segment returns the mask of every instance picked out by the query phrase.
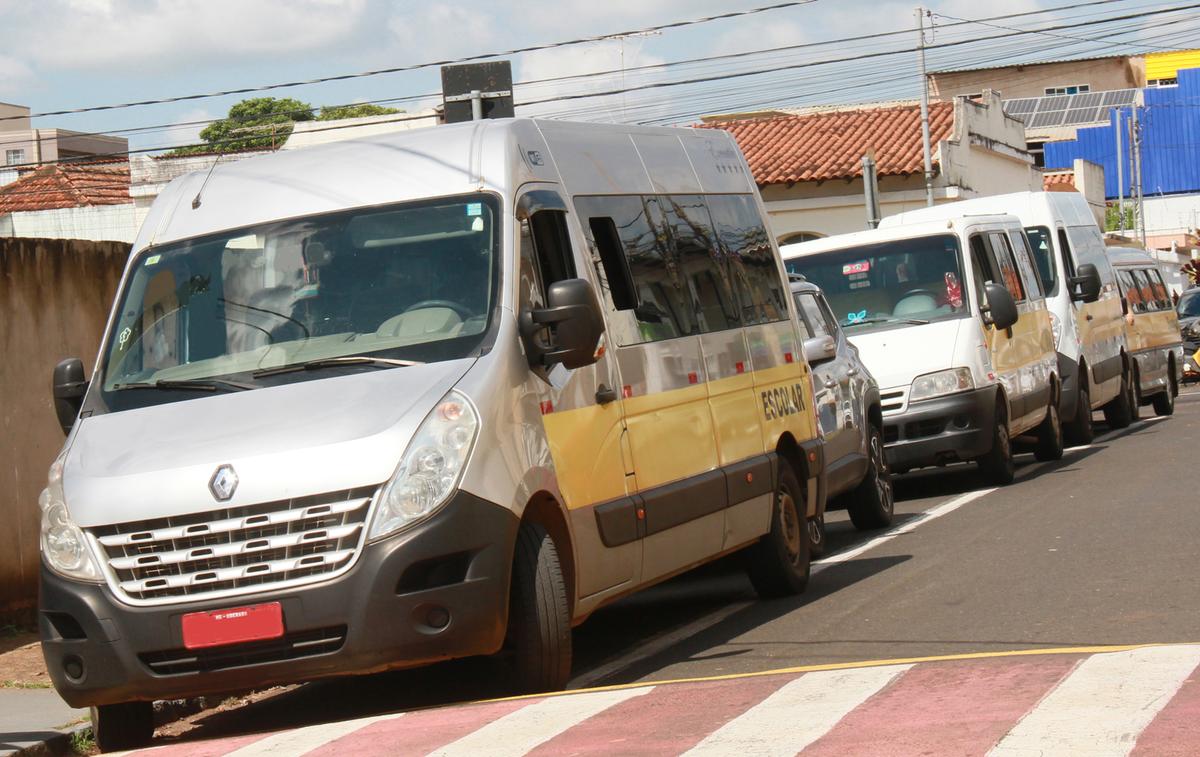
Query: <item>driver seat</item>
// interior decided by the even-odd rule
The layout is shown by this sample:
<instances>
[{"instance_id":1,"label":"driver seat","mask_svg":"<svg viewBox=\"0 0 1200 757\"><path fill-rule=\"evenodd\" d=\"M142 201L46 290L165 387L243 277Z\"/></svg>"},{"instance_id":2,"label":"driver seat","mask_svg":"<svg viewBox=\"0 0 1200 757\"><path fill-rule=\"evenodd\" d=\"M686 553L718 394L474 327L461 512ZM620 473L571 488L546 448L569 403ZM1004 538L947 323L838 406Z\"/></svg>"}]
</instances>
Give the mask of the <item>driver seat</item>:
<instances>
[{"instance_id":1,"label":"driver seat","mask_svg":"<svg viewBox=\"0 0 1200 757\"><path fill-rule=\"evenodd\" d=\"M431 334L454 335L461 327L462 319L453 309L442 307L429 307L402 313L388 318L375 330L378 337L420 337Z\"/></svg>"}]
</instances>

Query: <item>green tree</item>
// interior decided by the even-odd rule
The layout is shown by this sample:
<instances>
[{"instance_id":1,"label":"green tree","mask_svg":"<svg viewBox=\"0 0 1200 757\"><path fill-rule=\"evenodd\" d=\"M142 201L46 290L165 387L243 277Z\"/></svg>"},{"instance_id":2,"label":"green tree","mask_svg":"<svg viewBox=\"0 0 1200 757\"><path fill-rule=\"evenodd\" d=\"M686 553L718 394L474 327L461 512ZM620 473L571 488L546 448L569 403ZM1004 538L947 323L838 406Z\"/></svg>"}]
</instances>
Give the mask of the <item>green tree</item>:
<instances>
[{"instance_id":1,"label":"green tree","mask_svg":"<svg viewBox=\"0 0 1200 757\"><path fill-rule=\"evenodd\" d=\"M1132 203L1126 203L1124 209L1124 218L1120 218L1121 214L1117 204L1111 203L1106 206L1105 229L1106 232L1112 232L1132 229L1135 228L1135 222L1134 207Z\"/></svg>"},{"instance_id":2,"label":"green tree","mask_svg":"<svg viewBox=\"0 0 1200 757\"><path fill-rule=\"evenodd\" d=\"M404 111L372 104L354 104L352 105L330 106L322 107L316 120L322 121L373 116L396 114Z\"/></svg>"},{"instance_id":3,"label":"green tree","mask_svg":"<svg viewBox=\"0 0 1200 757\"><path fill-rule=\"evenodd\" d=\"M315 120L315 116L312 105L292 98L261 97L242 100L231 107L227 117L213 122L200 132L200 137L206 144L176 148L171 154L182 155L216 151L227 152L255 149L268 149L282 145L291 133L295 122Z\"/></svg>"}]
</instances>

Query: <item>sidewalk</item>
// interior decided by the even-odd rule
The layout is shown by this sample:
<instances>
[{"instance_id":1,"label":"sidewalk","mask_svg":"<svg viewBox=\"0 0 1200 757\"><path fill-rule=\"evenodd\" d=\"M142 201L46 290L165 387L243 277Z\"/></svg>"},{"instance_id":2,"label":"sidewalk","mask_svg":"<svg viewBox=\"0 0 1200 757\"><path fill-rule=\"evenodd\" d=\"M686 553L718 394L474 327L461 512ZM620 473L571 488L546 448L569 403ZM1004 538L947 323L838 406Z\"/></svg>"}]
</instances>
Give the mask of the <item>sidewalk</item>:
<instances>
[{"instance_id":1,"label":"sidewalk","mask_svg":"<svg viewBox=\"0 0 1200 757\"><path fill-rule=\"evenodd\" d=\"M87 709L73 709L60 699L53 689L0 688L0 757L5 757L28 750L29 754L60 754L69 752L71 732L88 723L79 721L88 717Z\"/></svg>"}]
</instances>

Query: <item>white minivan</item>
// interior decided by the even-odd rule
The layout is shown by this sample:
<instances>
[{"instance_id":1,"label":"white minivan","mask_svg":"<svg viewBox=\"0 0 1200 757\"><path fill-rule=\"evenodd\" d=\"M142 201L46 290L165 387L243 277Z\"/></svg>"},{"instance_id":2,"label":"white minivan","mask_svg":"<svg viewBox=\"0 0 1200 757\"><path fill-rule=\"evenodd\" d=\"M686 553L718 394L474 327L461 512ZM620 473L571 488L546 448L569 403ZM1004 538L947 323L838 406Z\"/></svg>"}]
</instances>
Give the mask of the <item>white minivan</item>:
<instances>
[{"instance_id":1,"label":"white minivan","mask_svg":"<svg viewBox=\"0 0 1200 757\"><path fill-rule=\"evenodd\" d=\"M844 329L879 383L888 461L895 473L958 461L977 461L990 482L1007 483L1013 479L1012 440L1021 435L1036 435L1036 456L1043 461L1062 457L1063 441L1058 411L1061 388L1044 291L1020 221L1011 215L974 216L901 224L782 247L786 267L820 286Z\"/></svg>"},{"instance_id":2,"label":"white minivan","mask_svg":"<svg viewBox=\"0 0 1200 757\"><path fill-rule=\"evenodd\" d=\"M882 227L977 214L1010 213L1020 219L1031 244L1034 260L1044 285L1054 333L1062 392L1060 410L1067 444L1089 444L1093 438L1092 411L1103 408L1107 424L1115 428L1127 427L1134 417L1132 367L1123 327L1121 303L1113 268L1105 252L1105 243L1086 199L1077 192L1020 192L961 201L910 211L883 219Z\"/></svg>"}]
</instances>

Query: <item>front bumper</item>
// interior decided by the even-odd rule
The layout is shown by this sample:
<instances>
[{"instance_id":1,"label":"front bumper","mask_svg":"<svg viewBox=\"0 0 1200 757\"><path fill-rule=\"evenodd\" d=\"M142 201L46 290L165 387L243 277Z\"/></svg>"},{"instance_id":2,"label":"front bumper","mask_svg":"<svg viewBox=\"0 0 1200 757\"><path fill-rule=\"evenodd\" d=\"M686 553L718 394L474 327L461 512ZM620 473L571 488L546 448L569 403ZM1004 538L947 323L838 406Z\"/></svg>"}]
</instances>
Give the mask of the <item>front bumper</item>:
<instances>
[{"instance_id":1,"label":"front bumper","mask_svg":"<svg viewBox=\"0 0 1200 757\"><path fill-rule=\"evenodd\" d=\"M884 417L885 450L889 465L893 470L904 471L914 468L973 459L988 452L992 446L996 400L996 387L991 386L933 399L911 402L903 413Z\"/></svg>"},{"instance_id":2,"label":"front bumper","mask_svg":"<svg viewBox=\"0 0 1200 757\"><path fill-rule=\"evenodd\" d=\"M131 701L179 698L244 690L339 675L361 674L498 651L506 632L509 578L518 520L511 511L461 491L436 516L410 530L364 547L353 569L335 579L296 588L203 602L137 607L120 603L106 585L68 581L42 566L39 619L44 657L53 683L65 702L75 707ZM285 635L280 639L196 650L184 649L181 617L187 613L272 602L282 603Z\"/></svg>"}]
</instances>

